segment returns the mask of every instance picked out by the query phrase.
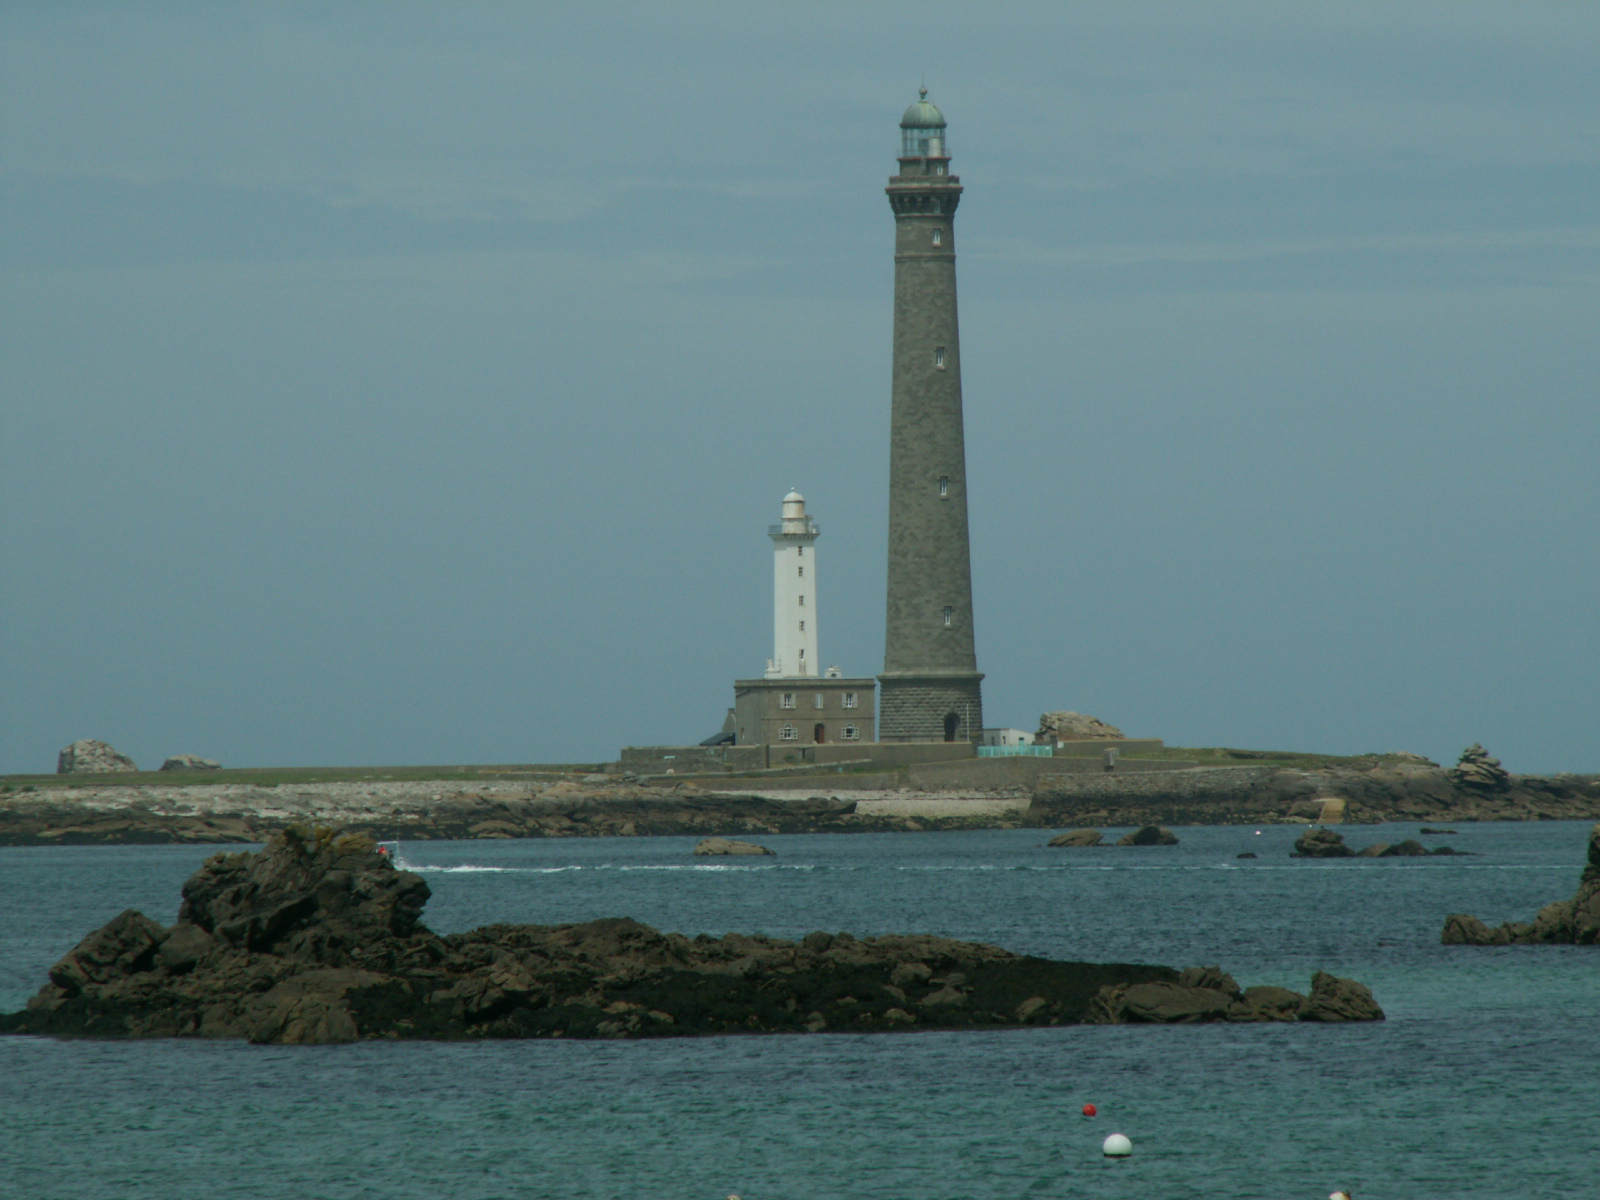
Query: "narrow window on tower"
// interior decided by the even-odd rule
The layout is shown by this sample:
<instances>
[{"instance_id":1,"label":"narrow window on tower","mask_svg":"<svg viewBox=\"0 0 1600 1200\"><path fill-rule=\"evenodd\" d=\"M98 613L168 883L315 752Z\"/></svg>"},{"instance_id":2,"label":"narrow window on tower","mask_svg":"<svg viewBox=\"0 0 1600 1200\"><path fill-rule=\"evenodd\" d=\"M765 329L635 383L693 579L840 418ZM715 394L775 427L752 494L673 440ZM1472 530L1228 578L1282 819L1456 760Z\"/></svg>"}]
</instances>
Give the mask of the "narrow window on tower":
<instances>
[{"instance_id":1,"label":"narrow window on tower","mask_svg":"<svg viewBox=\"0 0 1600 1200\"><path fill-rule=\"evenodd\" d=\"M937 246L942 245L942 229L934 229L932 232L932 245Z\"/></svg>"},{"instance_id":2,"label":"narrow window on tower","mask_svg":"<svg viewBox=\"0 0 1600 1200\"><path fill-rule=\"evenodd\" d=\"M935 352L935 363L936 369L945 369L945 347L937 346Z\"/></svg>"},{"instance_id":3,"label":"narrow window on tower","mask_svg":"<svg viewBox=\"0 0 1600 1200\"><path fill-rule=\"evenodd\" d=\"M804 567L800 565L797 569L798 577L804 577Z\"/></svg>"},{"instance_id":4,"label":"narrow window on tower","mask_svg":"<svg viewBox=\"0 0 1600 1200\"><path fill-rule=\"evenodd\" d=\"M938 493L941 498L948 498L949 490L949 476L941 476L938 480Z\"/></svg>"},{"instance_id":5,"label":"narrow window on tower","mask_svg":"<svg viewBox=\"0 0 1600 1200\"><path fill-rule=\"evenodd\" d=\"M945 627L952 627L953 621L954 609L950 606L946 606L943 610L943 622Z\"/></svg>"},{"instance_id":6,"label":"narrow window on tower","mask_svg":"<svg viewBox=\"0 0 1600 1200\"><path fill-rule=\"evenodd\" d=\"M805 597L802 593L798 598L798 606L804 607L805 603Z\"/></svg>"},{"instance_id":7,"label":"narrow window on tower","mask_svg":"<svg viewBox=\"0 0 1600 1200\"><path fill-rule=\"evenodd\" d=\"M805 623L803 620L799 622L799 631L804 633L805 629Z\"/></svg>"},{"instance_id":8,"label":"narrow window on tower","mask_svg":"<svg viewBox=\"0 0 1600 1200\"><path fill-rule=\"evenodd\" d=\"M803 557L804 546L797 546L797 555Z\"/></svg>"}]
</instances>

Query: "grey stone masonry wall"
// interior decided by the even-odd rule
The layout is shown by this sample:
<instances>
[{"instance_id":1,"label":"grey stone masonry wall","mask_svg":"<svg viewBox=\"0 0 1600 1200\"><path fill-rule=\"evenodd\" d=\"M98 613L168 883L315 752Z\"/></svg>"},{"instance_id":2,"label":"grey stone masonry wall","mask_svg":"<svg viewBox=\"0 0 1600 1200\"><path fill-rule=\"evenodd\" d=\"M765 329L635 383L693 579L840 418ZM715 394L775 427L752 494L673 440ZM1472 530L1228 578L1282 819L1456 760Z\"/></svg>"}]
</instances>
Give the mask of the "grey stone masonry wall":
<instances>
[{"instance_id":1,"label":"grey stone masonry wall","mask_svg":"<svg viewBox=\"0 0 1600 1200\"><path fill-rule=\"evenodd\" d=\"M735 680L736 741L739 745L768 744L776 757L779 750L805 745L840 743L850 747L875 741L874 699L875 682L872 678L811 677ZM783 704L785 697L792 697L794 706L786 709ZM852 697L856 703L846 708L846 699ZM819 726L823 737L816 737Z\"/></svg>"},{"instance_id":2,"label":"grey stone masonry wall","mask_svg":"<svg viewBox=\"0 0 1600 1200\"><path fill-rule=\"evenodd\" d=\"M957 719L954 740L973 743L983 727L982 703L980 685L982 674L975 673L940 675L880 675L879 740L884 742L907 741L946 741L946 718L953 713Z\"/></svg>"},{"instance_id":3,"label":"grey stone masonry wall","mask_svg":"<svg viewBox=\"0 0 1600 1200\"><path fill-rule=\"evenodd\" d=\"M903 158L887 189L896 224L885 660L878 736L883 740L943 740L946 712L955 711L963 717L963 739L977 739L982 722L973 622L953 218L963 189L944 158Z\"/></svg>"}]
</instances>

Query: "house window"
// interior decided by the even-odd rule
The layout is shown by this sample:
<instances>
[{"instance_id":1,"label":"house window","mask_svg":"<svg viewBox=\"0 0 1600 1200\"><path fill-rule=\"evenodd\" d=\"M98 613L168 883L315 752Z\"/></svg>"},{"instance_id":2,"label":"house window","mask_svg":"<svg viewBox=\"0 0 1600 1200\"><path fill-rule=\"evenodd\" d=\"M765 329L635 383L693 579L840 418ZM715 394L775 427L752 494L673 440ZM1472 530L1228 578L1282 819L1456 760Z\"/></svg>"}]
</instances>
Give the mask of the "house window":
<instances>
[{"instance_id":1,"label":"house window","mask_svg":"<svg viewBox=\"0 0 1600 1200\"><path fill-rule=\"evenodd\" d=\"M819 710L825 707L825 693L815 693L814 698L814 707Z\"/></svg>"},{"instance_id":2,"label":"house window","mask_svg":"<svg viewBox=\"0 0 1600 1200\"><path fill-rule=\"evenodd\" d=\"M780 740L797 740L797 729L791 724L784 724L780 730Z\"/></svg>"},{"instance_id":3,"label":"house window","mask_svg":"<svg viewBox=\"0 0 1600 1200\"><path fill-rule=\"evenodd\" d=\"M854 708L858 706L858 694L854 692L847 692L843 694L842 707L849 709Z\"/></svg>"},{"instance_id":4,"label":"house window","mask_svg":"<svg viewBox=\"0 0 1600 1200\"><path fill-rule=\"evenodd\" d=\"M935 364L936 368L941 370L945 368L945 347L937 346L935 352Z\"/></svg>"},{"instance_id":5,"label":"house window","mask_svg":"<svg viewBox=\"0 0 1600 1200\"><path fill-rule=\"evenodd\" d=\"M787 709L791 709L795 707L795 693L783 693L781 699L781 707Z\"/></svg>"},{"instance_id":6,"label":"house window","mask_svg":"<svg viewBox=\"0 0 1600 1200\"><path fill-rule=\"evenodd\" d=\"M952 627L954 611L952 606L946 606L943 610L943 623L946 628Z\"/></svg>"},{"instance_id":7,"label":"house window","mask_svg":"<svg viewBox=\"0 0 1600 1200\"><path fill-rule=\"evenodd\" d=\"M842 740L856 740L859 736L859 731L856 725L852 724L846 724L843 728L841 735Z\"/></svg>"},{"instance_id":8,"label":"house window","mask_svg":"<svg viewBox=\"0 0 1600 1200\"><path fill-rule=\"evenodd\" d=\"M942 244L942 229L934 229L932 232L932 244L938 246Z\"/></svg>"},{"instance_id":9,"label":"house window","mask_svg":"<svg viewBox=\"0 0 1600 1200\"><path fill-rule=\"evenodd\" d=\"M949 476L940 476L938 480L938 493L941 498L947 498L949 493Z\"/></svg>"}]
</instances>

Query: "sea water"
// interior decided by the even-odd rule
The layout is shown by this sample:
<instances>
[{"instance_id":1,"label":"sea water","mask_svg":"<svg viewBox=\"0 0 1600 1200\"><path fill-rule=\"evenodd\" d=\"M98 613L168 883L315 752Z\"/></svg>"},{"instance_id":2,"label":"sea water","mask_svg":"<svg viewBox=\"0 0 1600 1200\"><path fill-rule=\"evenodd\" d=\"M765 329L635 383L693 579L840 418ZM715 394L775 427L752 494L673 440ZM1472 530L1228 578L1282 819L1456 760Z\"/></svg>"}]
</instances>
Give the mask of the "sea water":
<instances>
[{"instance_id":1,"label":"sea water","mask_svg":"<svg viewBox=\"0 0 1600 1200\"><path fill-rule=\"evenodd\" d=\"M1368 983L1390 1018L1382 1024L1063 1028L865 1035L761 1035L626 1042L370 1043L331 1047L267 1047L194 1041L120 1042L0 1038L0 1196L12 1200L384 1197L390 1200L567 1197L841 1200L1074 1197L1138 1200L1323 1197L1344 1187L1361 1200L1600 1198L1600 947L1444 948L1437 937L1448 912L1521 920L1577 887L1588 823L1467 824L1443 840L1476 857L1338 861L1291 860L1292 826L1183 828L1179 847L1044 849L1041 831L768 836L777 858L694 860L690 837L406 843L401 856L434 890L424 920L440 933L492 922L569 922L619 914L687 934L741 931L796 937L814 929L942 934L1057 958L1224 966L1245 986L1271 982L1304 991L1321 968ZM63 951L126 906L171 922L182 881L214 847L0 848L0 1010L21 1007ZM1351 844L1418 836L1415 825L1346 829ZM1104 1160L1099 1145L1113 1131L1133 1139L1131 1160Z\"/></svg>"}]
</instances>

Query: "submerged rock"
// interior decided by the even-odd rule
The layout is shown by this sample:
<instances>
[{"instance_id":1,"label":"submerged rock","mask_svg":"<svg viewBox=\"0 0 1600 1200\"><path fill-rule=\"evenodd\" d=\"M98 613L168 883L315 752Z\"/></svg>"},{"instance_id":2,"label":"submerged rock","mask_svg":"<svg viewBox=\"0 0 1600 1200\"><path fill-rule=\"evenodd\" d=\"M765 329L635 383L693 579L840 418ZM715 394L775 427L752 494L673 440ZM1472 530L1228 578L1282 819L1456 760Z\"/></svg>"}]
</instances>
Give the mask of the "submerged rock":
<instances>
[{"instance_id":1,"label":"submerged rock","mask_svg":"<svg viewBox=\"0 0 1600 1200\"><path fill-rule=\"evenodd\" d=\"M1489 945L1552 943L1600 945L1600 824L1596 824L1590 832L1587 850L1587 862L1576 893L1571 900L1553 902L1541 909L1532 922L1507 922L1493 929L1479 918L1466 914L1452 914L1447 917L1441 936L1442 944Z\"/></svg>"},{"instance_id":2,"label":"submerged rock","mask_svg":"<svg viewBox=\"0 0 1600 1200\"><path fill-rule=\"evenodd\" d=\"M774 851L755 843L721 837L710 837L702 840L694 847L693 854L697 856L742 855L775 855Z\"/></svg>"},{"instance_id":3,"label":"submerged rock","mask_svg":"<svg viewBox=\"0 0 1600 1200\"><path fill-rule=\"evenodd\" d=\"M665 934L624 917L555 926L501 924L440 938L420 923L429 888L416 874L399 870L365 837L296 828L284 831L259 853L216 854L186 882L178 922L169 929L131 909L89 935L50 970L49 981L20 1013L0 1015L0 1032L115 1037L204 1036L287 1044L382 1038L648 1037L719 1033L898 1030L1106 1022L1289 1019L1287 1002L1256 1003L1219 969L1053 961L1009 953L994 946L931 936L856 937L817 930L799 941L733 934L719 938ZM1301 1005L1292 1019L1332 1019Z\"/></svg>"},{"instance_id":4,"label":"submerged rock","mask_svg":"<svg viewBox=\"0 0 1600 1200\"><path fill-rule=\"evenodd\" d=\"M1102 841L1102 835L1099 830L1091 829L1079 829L1062 833L1052 838L1047 842L1047 846L1054 847L1090 847L1100 845Z\"/></svg>"}]
</instances>

